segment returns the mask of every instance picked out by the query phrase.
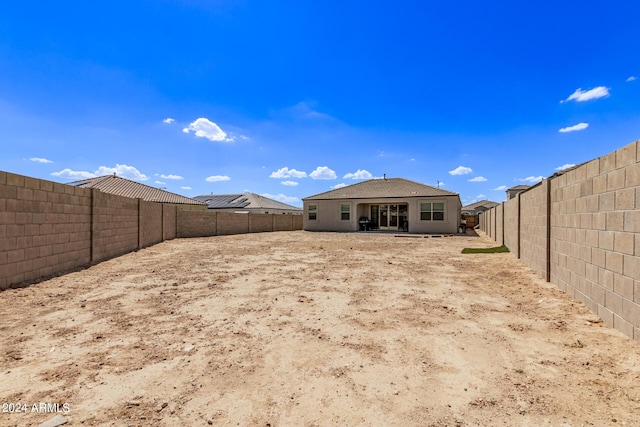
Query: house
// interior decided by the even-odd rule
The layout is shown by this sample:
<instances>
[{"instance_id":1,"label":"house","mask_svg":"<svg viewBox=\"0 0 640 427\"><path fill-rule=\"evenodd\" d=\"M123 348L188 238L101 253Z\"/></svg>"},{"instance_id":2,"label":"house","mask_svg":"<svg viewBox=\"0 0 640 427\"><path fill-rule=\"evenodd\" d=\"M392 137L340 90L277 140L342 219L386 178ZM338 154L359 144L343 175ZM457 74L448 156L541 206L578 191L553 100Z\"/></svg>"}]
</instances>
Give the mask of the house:
<instances>
[{"instance_id":1,"label":"house","mask_svg":"<svg viewBox=\"0 0 640 427\"><path fill-rule=\"evenodd\" d=\"M482 200L462 207L462 216L476 216L485 211L499 205L499 203L487 200Z\"/></svg>"},{"instance_id":2,"label":"house","mask_svg":"<svg viewBox=\"0 0 640 427\"><path fill-rule=\"evenodd\" d=\"M196 196L195 199L207 204L209 210L228 211L238 213L286 214L291 214L298 215L302 214L302 209L297 207L282 203L260 195L252 193L246 193L242 194L238 194L208 195Z\"/></svg>"},{"instance_id":3,"label":"house","mask_svg":"<svg viewBox=\"0 0 640 427\"><path fill-rule=\"evenodd\" d=\"M135 198L139 198L145 201L150 202L166 203L180 205L182 209L195 210L206 210L206 203L157 188L124 178L117 176L114 174L70 182L68 185L86 188L96 188L103 192L120 196Z\"/></svg>"},{"instance_id":4,"label":"house","mask_svg":"<svg viewBox=\"0 0 640 427\"><path fill-rule=\"evenodd\" d=\"M303 229L311 231L354 231L366 229L404 231L415 233L454 233L458 231L461 215L461 202L458 194L453 192L401 178L388 178L373 179L308 197L303 199Z\"/></svg>"},{"instance_id":5,"label":"house","mask_svg":"<svg viewBox=\"0 0 640 427\"><path fill-rule=\"evenodd\" d=\"M506 190L508 200L515 198L517 194L525 191L532 187L528 185L517 185Z\"/></svg>"}]
</instances>

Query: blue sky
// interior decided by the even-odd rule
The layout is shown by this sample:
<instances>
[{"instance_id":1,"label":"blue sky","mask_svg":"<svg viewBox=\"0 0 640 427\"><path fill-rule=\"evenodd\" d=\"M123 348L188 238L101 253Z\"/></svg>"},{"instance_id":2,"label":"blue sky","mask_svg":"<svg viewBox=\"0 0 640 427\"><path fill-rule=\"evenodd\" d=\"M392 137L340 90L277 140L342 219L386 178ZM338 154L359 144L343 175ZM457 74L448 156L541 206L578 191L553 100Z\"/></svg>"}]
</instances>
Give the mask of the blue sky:
<instances>
[{"instance_id":1,"label":"blue sky","mask_svg":"<svg viewBox=\"0 0 640 427\"><path fill-rule=\"evenodd\" d=\"M640 38L637 33L640 5L637 1L528 2L463 0L456 2L305 1L117 0L106 2L7 2L0 14L0 170L61 182L112 172L187 196L251 191L299 206L302 198L371 177L402 177L459 192L464 205L480 199L505 200L505 188L550 176L560 168L597 158L640 138L640 79Z\"/></svg>"}]
</instances>

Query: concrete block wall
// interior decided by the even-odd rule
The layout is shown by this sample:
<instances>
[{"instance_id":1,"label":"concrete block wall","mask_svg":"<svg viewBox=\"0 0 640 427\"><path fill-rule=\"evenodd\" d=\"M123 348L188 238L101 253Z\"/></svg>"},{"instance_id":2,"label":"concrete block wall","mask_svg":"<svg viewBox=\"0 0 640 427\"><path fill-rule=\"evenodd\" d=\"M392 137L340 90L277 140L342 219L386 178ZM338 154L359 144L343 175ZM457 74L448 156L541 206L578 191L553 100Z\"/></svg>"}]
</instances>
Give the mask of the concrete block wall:
<instances>
[{"instance_id":1,"label":"concrete block wall","mask_svg":"<svg viewBox=\"0 0 640 427\"><path fill-rule=\"evenodd\" d=\"M504 209L502 203L501 205L496 206L494 212L495 210L495 238L496 242L500 245L504 245Z\"/></svg>"},{"instance_id":2,"label":"concrete block wall","mask_svg":"<svg viewBox=\"0 0 640 427\"><path fill-rule=\"evenodd\" d=\"M139 247L146 247L163 241L163 227L164 223L163 212L163 204L140 200L139 211Z\"/></svg>"},{"instance_id":3,"label":"concrete block wall","mask_svg":"<svg viewBox=\"0 0 640 427\"><path fill-rule=\"evenodd\" d=\"M274 215L273 218L274 222L273 223L273 231L284 231L296 229L294 227L295 215Z\"/></svg>"},{"instance_id":4,"label":"concrete block wall","mask_svg":"<svg viewBox=\"0 0 640 427\"><path fill-rule=\"evenodd\" d=\"M640 342L640 144L636 142L607 155L582 165L552 181L551 252L551 281L598 314L608 326L615 328Z\"/></svg>"},{"instance_id":5,"label":"concrete block wall","mask_svg":"<svg viewBox=\"0 0 640 427\"><path fill-rule=\"evenodd\" d=\"M168 240L173 239L177 237L177 214L178 206L170 204L162 204L163 230L163 240Z\"/></svg>"},{"instance_id":6,"label":"concrete block wall","mask_svg":"<svg viewBox=\"0 0 640 427\"><path fill-rule=\"evenodd\" d=\"M519 258L520 257L519 246L519 228L520 224L519 201L517 197L503 203L504 217L504 243L515 256Z\"/></svg>"},{"instance_id":7,"label":"concrete block wall","mask_svg":"<svg viewBox=\"0 0 640 427\"><path fill-rule=\"evenodd\" d=\"M244 234L249 232L249 213L238 214L227 212L217 212L217 234L221 235Z\"/></svg>"},{"instance_id":8,"label":"concrete block wall","mask_svg":"<svg viewBox=\"0 0 640 427\"><path fill-rule=\"evenodd\" d=\"M250 214L248 219L250 224L249 232L269 232L273 231L273 215L267 214ZM301 217L301 215L297 215Z\"/></svg>"},{"instance_id":9,"label":"concrete block wall","mask_svg":"<svg viewBox=\"0 0 640 427\"><path fill-rule=\"evenodd\" d=\"M92 262L97 262L130 252L139 248L139 199L113 195L93 189L93 208L92 231Z\"/></svg>"},{"instance_id":10,"label":"concrete block wall","mask_svg":"<svg viewBox=\"0 0 640 427\"><path fill-rule=\"evenodd\" d=\"M200 237L213 236L217 235L217 212L205 211L193 211L178 209L177 216L177 237L185 238L188 237Z\"/></svg>"},{"instance_id":11,"label":"concrete block wall","mask_svg":"<svg viewBox=\"0 0 640 427\"><path fill-rule=\"evenodd\" d=\"M528 266L598 314L608 326L615 328L640 342L640 142L636 141L613 152L584 164L559 176L554 176L520 195L520 225L516 227L510 224L514 209L511 200L505 203L504 227L507 246L519 237L521 259ZM483 216L481 227L489 235L491 228L490 219L496 209Z\"/></svg>"},{"instance_id":12,"label":"concrete block wall","mask_svg":"<svg viewBox=\"0 0 640 427\"><path fill-rule=\"evenodd\" d=\"M91 193L87 190L0 171L0 289L6 288L13 284L32 280L64 270L76 268L90 261L90 239Z\"/></svg>"},{"instance_id":13,"label":"concrete block wall","mask_svg":"<svg viewBox=\"0 0 640 427\"><path fill-rule=\"evenodd\" d=\"M547 278L548 274L547 253L548 213L547 215L549 180L543 180L540 184L523 193L520 194L520 222L520 257L525 264L534 270L542 277Z\"/></svg>"}]
</instances>

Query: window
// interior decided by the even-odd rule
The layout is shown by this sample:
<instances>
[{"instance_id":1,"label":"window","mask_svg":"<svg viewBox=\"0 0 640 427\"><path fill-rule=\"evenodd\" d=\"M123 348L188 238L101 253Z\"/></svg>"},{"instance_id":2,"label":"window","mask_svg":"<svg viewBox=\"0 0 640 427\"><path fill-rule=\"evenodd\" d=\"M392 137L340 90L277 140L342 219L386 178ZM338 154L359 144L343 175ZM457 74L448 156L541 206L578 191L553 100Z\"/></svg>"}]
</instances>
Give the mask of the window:
<instances>
[{"instance_id":1,"label":"window","mask_svg":"<svg viewBox=\"0 0 640 427\"><path fill-rule=\"evenodd\" d=\"M308 207L308 219L311 220L317 220L317 205L315 204L310 204Z\"/></svg>"},{"instance_id":2,"label":"window","mask_svg":"<svg viewBox=\"0 0 640 427\"><path fill-rule=\"evenodd\" d=\"M424 221L444 221L444 202L429 202L427 203L420 203L420 219Z\"/></svg>"},{"instance_id":3,"label":"window","mask_svg":"<svg viewBox=\"0 0 640 427\"><path fill-rule=\"evenodd\" d=\"M347 222L350 218L350 205L348 204L341 204L341 220L347 220Z\"/></svg>"}]
</instances>

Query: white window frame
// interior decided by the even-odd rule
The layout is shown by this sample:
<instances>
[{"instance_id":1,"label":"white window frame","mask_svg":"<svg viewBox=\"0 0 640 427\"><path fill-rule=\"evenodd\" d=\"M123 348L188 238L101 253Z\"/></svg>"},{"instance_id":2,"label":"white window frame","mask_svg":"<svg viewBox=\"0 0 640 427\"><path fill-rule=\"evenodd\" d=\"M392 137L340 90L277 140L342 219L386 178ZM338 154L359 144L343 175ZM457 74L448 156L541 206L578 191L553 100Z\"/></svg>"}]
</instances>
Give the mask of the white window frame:
<instances>
[{"instance_id":1,"label":"white window frame","mask_svg":"<svg viewBox=\"0 0 640 427\"><path fill-rule=\"evenodd\" d=\"M307 211L308 216L307 217L309 221L317 221L318 203L308 204L308 213ZM312 213L315 217L313 218L311 218ZM313 206L313 210L312 208Z\"/></svg>"},{"instance_id":2,"label":"white window frame","mask_svg":"<svg viewBox=\"0 0 640 427\"><path fill-rule=\"evenodd\" d=\"M420 221L438 222L443 221L441 222L446 222L446 214L447 210L446 201L440 200L420 200L419 203L419 213ZM439 213L442 212L442 219L434 219L434 213ZM442 210L434 210L434 204L442 204ZM430 206L429 210L423 210L423 204L429 204ZM423 219L423 213L429 213L429 219Z\"/></svg>"},{"instance_id":3,"label":"white window frame","mask_svg":"<svg viewBox=\"0 0 640 427\"><path fill-rule=\"evenodd\" d=\"M351 219L351 209L352 211L351 203L340 203L340 220L343 221L350 221ZM342 210L344 206L348 207L348 211L344 211ZM343 214L347 213L347 219L343 218Z\"/></svg>"}]
</instances>

